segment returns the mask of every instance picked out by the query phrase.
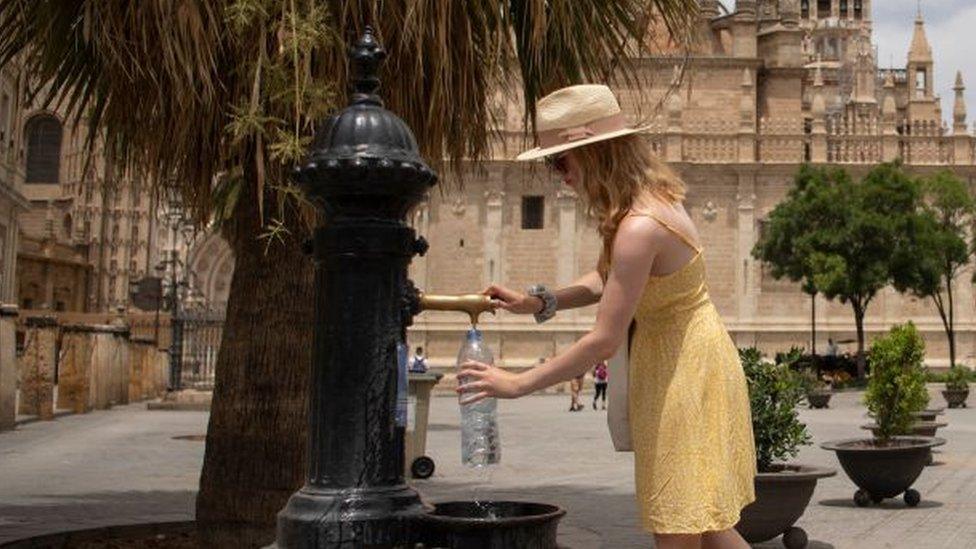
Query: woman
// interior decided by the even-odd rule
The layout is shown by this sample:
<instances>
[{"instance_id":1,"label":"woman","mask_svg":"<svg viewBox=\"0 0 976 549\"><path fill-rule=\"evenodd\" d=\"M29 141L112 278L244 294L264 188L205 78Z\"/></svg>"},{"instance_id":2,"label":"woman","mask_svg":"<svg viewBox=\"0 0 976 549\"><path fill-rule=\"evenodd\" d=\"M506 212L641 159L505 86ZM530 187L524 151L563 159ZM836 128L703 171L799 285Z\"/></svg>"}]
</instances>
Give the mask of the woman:
<instances>
[{"instance_id":1,"label":"woman","mask_svg":"<svg viewBox=\"0 0 976 549\"><path fill-rule=\"evenodd\" d=\"M604 361L596 365L593 372L595 393L592 405L593 409L597 411L597 402L602 398L601 409L606 411L606 399L608 383L608 370L607 363Z\"/></svg>"},{"instance_id":2,"label":"woman","mask_svg":"<svg viewBox=\"0 0 976 549\"><path fill-rule=\"evenodd\" d=\"M708 295L699 235L683 205L685 186L653 153L634 128L627 128L616 100L608 87L589 85L564 88L538 101L536 120L539 147L520 155L520 159L545 158L566 184L575 190L598 221L604 249L596 269L568 287L551 292L538 285L524 294L495 284L486 290L497 307L517 314L535 314L538 322L550 318L556 311L599 303L595 327L568 349L540 365L519 374L473 362L465 364L461 374L473 380L458 389L466 403L488 397L517 398L570 379L611 356L627 339L631 322L628 411L635 462L636 491L643 527L654 534L657 548L748 548L734 528L743 507L754 500L755 453L746 383L736 349Z\"/></svg>"}]
</instances>

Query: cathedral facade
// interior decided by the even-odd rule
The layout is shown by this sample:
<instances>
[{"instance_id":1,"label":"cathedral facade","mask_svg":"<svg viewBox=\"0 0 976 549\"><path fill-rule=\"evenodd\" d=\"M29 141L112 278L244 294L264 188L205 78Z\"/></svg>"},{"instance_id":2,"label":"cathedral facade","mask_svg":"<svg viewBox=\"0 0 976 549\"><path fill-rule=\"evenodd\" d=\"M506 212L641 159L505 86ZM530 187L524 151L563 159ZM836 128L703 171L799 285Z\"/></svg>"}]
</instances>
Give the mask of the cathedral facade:
<instances>
[{"instance_id":1,"label":"cathedral facade","mask_svg":"<svg viewBox=\"0 0 976 549\"><path fill-rule=\"evenodd\" d=\"M0 168L2 179L0 196L0 264L3 268L0 280L0 302L16 304L24 311L106 312L130 306L130 285L147 276L158 276L166 271L156 268L178 239L169 233L166 204L160 204L150 182L136 172L125 169L99 144L90 156L86 150L87 125L59 109L56 101L50 106L37 101L46 95L30 89L30 81L13 63L0 73Z\"/></svg>"},{"instance_id":2,"label":"cathedral facade","mask_svg":"<svg viewBox=\"0 0 976 549\"><path fill-rule=\"evenodd\" d=\"M933 87L936 66L922 16L905 24L911 49L901 69L879 67L872 39L871 0L739 0L730 12L717 0L702 0L698 38L690 50L667 50L633 60L642 75L642 87L615 89L632 124L649 126L648 143L685 178L689 191L686 204L702 234L712 297L737 343L775 352L797 344L809 349L811 316L816 317L820 349L830 337L853 351L854 327L850 307L818 298L815 304L792 282L774 280L751 255L767 214L785 197L801 164L842 166L858 179L880 162L901 159L915 176L949 169L971 184L976 176L976 142L968 124L962 75L958 74L949 116ZM7 69L2 76L0 111L0 302L18 302L23 309L103 311L130 306L130 284L146 276L169 276L173 250L186 267L188 283L215 309L226 304L233 267L233 254L218 234L197 234L189 246L169 221L171 211L139 174L119 169L104 150L87 164L82 149L86 126L28 101L21 77ZM575 195L540 165L516 163L513 156L531 144L523 140L520 98L499 93L495 102L498 138L492 159L466 173L461 183L449 175L411 215L411 223L431 244L430 251L411 264L411 279L429 293L475 293L493 282L519 289L538 283L561 287L594 268L601 248L593 223ZM482 327L500 365L525 368L569 345L592 327L596 310L592 308L563 312L545 324L505 313L482 318ZM927 339L929 364L946 365L948 352L935 306L885 289L870 305L865 322L871 336L897 323L913 319ZM409 332L410 345L424 347L433 367L450 368L468 320L461 314L430 312L418 316ZM976 363L976 314L970 271L957 277L957 335L960 361Z\"/></svg>"},{"instance_id":3,"label":"cathedral facade","mask_svg":"<svg viewBox=\"0 0 976 549\"><path fill-rule=\"evenodd\" d=\"M949 168L970 185L976 175L974 139L968 128L962 75L957 76L950 124L944 122L940 99L933 91L934 60L921 13L914 24L908 57L902 69L879 68L873 42L870 0L739 0L731 12L716 0L703 0L698 43L690 50L634 59L647 84L640 88L615 90L632 123L651 126L647 137L654 150L683 176L689 189L686 205L702 233L711 294L737 344L776 352L797 345L811 349L810 320L815 315L821 351L829 336L853 352L854 326L850 306L818 299L814 305L795 283L775 280L751 255L767 214L786 196L798 167L805 163L842 166L858 179L880 162L901 159L914 176ZM594 269L601 246L592 219L588 218L576 196L541 167L511 161L523 147L518 99L498 98L501 140L490 163L464 176L463 186L447 179L414 214L412 223L432 244L426 257L415 259L410 272L418 287L433 294L478 292L494 281L520 290L536 282L559 287ZM562 349L589 330L595 320L595 308L563 312L541 326L530 318L506 314L484 318L482 327L499 363L512 368L526 368ZM912 319L926 336L930 366L945 366L948 352L943 330L934 305L886 289L870 304L865 324L870 336L886 330L893 324ZM424 347L434 367L451 367L467 321L465 315L433 312L419 316L410 331L410 345ZM970 272L956 280L959 359L971 365L976 357L976 314Z\"/></svg>"}]
</instances>

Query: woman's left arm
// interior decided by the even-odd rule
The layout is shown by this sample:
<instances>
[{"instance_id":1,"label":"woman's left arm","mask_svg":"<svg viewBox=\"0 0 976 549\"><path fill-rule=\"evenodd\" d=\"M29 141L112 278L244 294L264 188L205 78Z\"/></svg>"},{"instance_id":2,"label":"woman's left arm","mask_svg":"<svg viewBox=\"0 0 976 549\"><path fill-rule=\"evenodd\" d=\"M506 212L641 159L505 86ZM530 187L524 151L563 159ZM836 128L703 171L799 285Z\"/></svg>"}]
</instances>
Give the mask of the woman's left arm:
<instances>
[{"instance_id":1,"label":"woman's left arm","mask_svg":"<svg viewBox=\"0 0 976 549\"><path fill-rule=\"evenodd\" d=\"M564 351L546 362L521 374L514 373L476 363L467 363L459 374L473 380L457 388L459 392L472 394L463 402L470 403L487 397L516 398L583 374L595 364L610 358L626 339L629 326L648 279L656 251L659 227L653 220L642 217L629 217L621 223L615 236L611 269L600 301L594 328Z\"/></svg>"}]
</instances>

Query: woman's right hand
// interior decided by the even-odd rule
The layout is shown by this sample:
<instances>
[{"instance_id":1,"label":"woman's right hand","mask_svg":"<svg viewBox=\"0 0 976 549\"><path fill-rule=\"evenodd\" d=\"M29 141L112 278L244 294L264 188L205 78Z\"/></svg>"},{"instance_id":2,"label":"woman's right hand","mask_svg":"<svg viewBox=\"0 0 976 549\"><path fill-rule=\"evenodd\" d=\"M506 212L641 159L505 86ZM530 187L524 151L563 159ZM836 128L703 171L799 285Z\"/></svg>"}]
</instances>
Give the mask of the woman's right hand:
<instances>
[{"instance_id":1,"label":"woman's right hand","mask_svg":"<svg viewBox=\"0 0 976 549\"><path fill-rule=\"evenodd\" d=\"M492 284L481 293L490 297L492 306L496 309L502 309L517 314L534 314L538 312L543 308L544 304L540 298L512 290L506 287Z\"/></svg>"}]
</instances>

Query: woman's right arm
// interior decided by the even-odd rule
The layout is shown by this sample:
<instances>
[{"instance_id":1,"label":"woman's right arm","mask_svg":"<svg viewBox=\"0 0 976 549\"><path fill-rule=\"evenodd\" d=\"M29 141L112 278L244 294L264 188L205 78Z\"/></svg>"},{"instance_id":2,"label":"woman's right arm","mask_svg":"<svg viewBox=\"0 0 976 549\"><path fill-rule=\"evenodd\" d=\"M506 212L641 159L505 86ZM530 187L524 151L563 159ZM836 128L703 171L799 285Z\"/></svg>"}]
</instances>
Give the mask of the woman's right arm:
<instances>
[{"instance_id":1,"label":"woman's right arm","mask_svg":"<svg viewBox=\"0 0 976 549\"><path fill-rule=\"evenodd\" d=\"M583 276L568 286L553 292L556 298L558 310L563 310L588 306L598 303L602 294L603 282L598 272L594 271ZM533 314L538 312L542 309L544 304L540 298L515 291L499 285L491 285L483 293L490 296L497 307L517 314Z\"/></svg>"}]
</instances>

